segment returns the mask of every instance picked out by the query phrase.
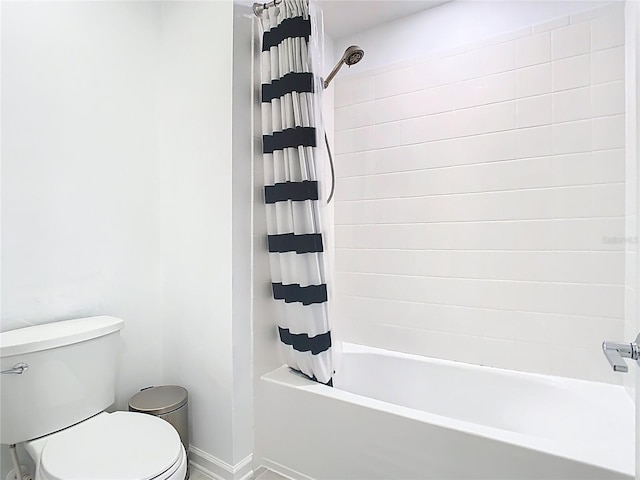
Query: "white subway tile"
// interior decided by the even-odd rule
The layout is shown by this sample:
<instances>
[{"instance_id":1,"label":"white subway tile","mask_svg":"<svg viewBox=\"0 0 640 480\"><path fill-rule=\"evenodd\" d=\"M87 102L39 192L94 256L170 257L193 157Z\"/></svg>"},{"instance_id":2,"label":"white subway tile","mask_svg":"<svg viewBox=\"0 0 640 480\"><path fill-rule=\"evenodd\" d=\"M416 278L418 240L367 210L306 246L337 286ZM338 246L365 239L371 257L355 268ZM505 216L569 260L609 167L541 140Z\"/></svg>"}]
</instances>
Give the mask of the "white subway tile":
<instances>
[{"instance_id":1,"label":"white subway tile","mask_svg":"<svg viewBox=\"0 0 640 480\"><path fill-rule=\"evenodd\" d=\"M613 284L622 284L624 280L624 252L598 252L594 251L588 252L584 252L552 252L551 261L551 267L552 279L559 282L578 283Z\"/></svg>"},{"instance_id":2,"label":"white subway tile","mask_svg":"<svg viewBox=\"0 0 640 480\"><path fill-rule=\"evenodd\" d=\"M483 117L482 122L484 133L501 131L514 129L516 126L516 101L508 101L487 105L483 107Z\"/></svg>"},{"instance_id":3,"label":"white subway tile","mask_svg":"<svg viewBox=\"0 0 640 480\"><path fill-rule=\"evenodd\" d=\"M473 51L469 54L475 61L476 71L471 75L476 76L483 76L513 70L516 66L516 43L512 41L489 46Z\"/></svg>"},{"instance_id":4,"label":"white subway tile","mask_svg":"<svg viewBox=\"0 0 640 480\"><path fill-rule=\"evenodd\" d=\"M516 78L515 71L510 71L485 77L481 80L484 80L481 91L481 98L484 103L489 103L500 102L515 99L516 95Z\"/></svg>"},{"instance_id":5,"label":"white subway tile","mask_svg":"<svg viewBox=\"0 0 640 480\"><path fill-rule=\"evenodd\" d=\"M516 341L514 344L514 353L510 367L504 367L516 370L542 374L549 374L552 368L550 359L546 352L547 347L542 344L528 342L520 342Z\"/></svg>"},{"instance_id":6,"label":"white subway tile","mask_svg":"<svg viewBox=\"0 0 640 480\"><path fill-rule=\"evenodd\" d=\"M350 113L352 117L352 124L351 128L355 128L367 126L374 125L375 121L375 116L374 101L369 101L367 102L355 104L349 108Z\"/></svg>"},{"instance_id":7,"label":"white subway tile","mask_svg":"<svg viewBox=\"0 0 640 480\"><path fill-rule=\"evenodd\" d=\"M556 123L572 121L584 119L591 117L591 87L580 88L562 91L553 93L553 122Z\"/></svg>"},{"instance_id":8,"label":"white subway tile","mask_svg":"<svg viewBox=\"0 0 640 480\"><path fill-rule=\"evenodd\" d=\"M591 87L591 91L594 117L621 114L625 113L625 86L623 81L617 81L608 83L595 85Z\"/></svg>"},{"instance_id":9,"label":"white subway tile","mask_svg":"<svg viewBox=\"0 0 640 480\"><path fill-rule=\"evenodd\" d=\"M550 192L553 197L554 213L556 218L583 218L596 217L619 216L624 212L620 212L624 207L623 194L624 196L624 187L617 184L611 185L594 185L567 187L554 189Z\"/></svg>"},{"instance_id":10,"label":"white subway tile","mask_svg":"<svg viewBox=\"0 0 640 480\"><path fill-rule=\"evenodd\" d=\"M481 76L479 68L480 66L480 61L478 57L478 51L467 52L450 56L442 60L441 67L447 72L447 81L450 83L458 82Z\"/></svg>"},{"instance_id":11,"label":"white subway tile","mask_svg":"<svg viewBox=\"0 0 640 480\"><path fill-rule=\"evenodd\" d=\"M346 78L340 78L335 80L334 87L334 104L336 108L351 105L353 101L351 85L351 81L348 77Z\"/></svg>"},{"instance_id":12,"label":"white subway tile","mask_svg":"<svg viewBox=\"0 0 640 480\"><path fill-rule=\"evenodd\" d=\"M592 121L592 147L594 151L621 148L625 146L625 115L615 115L606 117L594 118Z\"/></svg>"},{"instance_id":13,"label":"white subway tile","mask_svg":"<svg viewBox=\"0 0 640 480\"><path fill-rule=\"evenodd\" d=\"M351 81L352 95L353 103L360 103L374 100L376 98L375 91L375 78L371 76L358 76Z\"/></svg>"},{"instance_id":14,"label":"white subway tile","mask_svg":"<svg viewBox=\"0 0 640 480\"><path fill-rule=\"evenodd\" d=\"M353 121L352 106L346 106L344 107L336 108L334 111L334 127L336 131L341 131L353 128Z\"/></svg>"},{"instance_id":15,"label":"white subway tile","mask_svg":"<svg viewBox=\"0 0 640 480\"><path fill-rule=\"evenodd\" d=\"M375 98L379 99L390 96L397 95L402 92L402 79L400 71L396 69L390 69L387 71L374 76L374 88ZM339 105L336 98L336 105ZM336 97L338 92L336 88Z\"/></svg>"},{"instance_id":16,"label":"white subway tile","mask_svg":"<svg viewBox=\"0 0 640 480\"><path fill-rule=\"evenodd\" d=\"M398 108L399 118L404 119L422 116L434 113L430 102L433 96L430 90L421 90L398 96Z\"/></svg>"},{"instance_id":17,"label":"white subway tile","mask_svg":"<svg viewBox=\"0 0 640 480\"><path fill-rule=\"evenodd\" d=\"M449 66L452 61L448 58L433 58L428 61L419 63L416 67L416 74L419 79L419 89L425 89L452 83L451 76L449 70Z\"/></svg>"},{"instance_id":18,"label":"white subway tile","mask_svg":"<svg viewBox=\"0 0 640 480\"><path fill-rule=\"evenodd\" d=\"M376 219L375 201L340 201L339 207L335 209L335 225L353 225L375 223ZM336 264L338 269L338 264L336 259Z\"/></svg>"},{"instance_id":19,"label":"white subway tile","mask_svg":"<svg viewBox=\"0 0 640 480\"><path fill-rule=\"evenodd\" d=\"M448 117L454 121L451 125L447 125L445 130L440 138L458 137L478 134L483 132L484 127L483 120L484 107L475 107L455 111ZM437 122L438 127L444 124ZM450 135L447 135L447 131L449 131Z\"/></svg>"},{"instance_id":20,"label":"white subway tile","mask_svg":"<svg viewBox=\"0 0 640 480\"><path fill-rule=\"evenodd\" d=\"M497 366L601 379L605 375L592 365L556 368L547 349L556 347L554 339L578 328L574 349L585 357L587 345L619 327L623 312L624 246L609 239L625 235L624 76L624 57L618 32L612 32L612 17L603 17L603 11L570 26L566 17L533 28L535 34L502 44L477 44L470 50L370 76L377 101L373 102L371 82L360 90L353 86L338 93L336 116L336 170L338 177L335 212L337 310L345 320L347 336L370 344ZM443 348L443 342L455 342L459 349ZM603 50L588 54L590 46Z\"/></svg>"},{"instance_id":21,"label":"white subway tile","mask_svg":"<svg viewBox=\"0 0 640 480\"><path fill-rule=\"evenodd\" d=\"M551 92L551 63L546 63L542 64L524 68L519 68L516 72L517 97L519 98L543 94Z\"/></svg>"},{"instance_id":22,"label":"white subway tile","mask_svg":"<svg viewBox=\"0 0 640 480\"><path fill-rule=\"evenodd\" d=\"M553 270L553 252L542 252L500 251L496 252L486 251L479 252L473 251L457 251L451 253L454 261L455 271L455 276L470 278L483 278L499 280L554 281Z\"/></svg>"},{"instance_id":23,"label":"white subway tile","mask_svg":"<svg viewBox=\"0 0 640 480\"><path fill-rule=\"evenodd\" d=\"M482 350L479 352L480 356L479 364L499 368L505 368L514 370L514 359L518 354L516 344L513 340L498 338L482 338ZM500 324L493 329L499 332L499 328L504 326ZM492 318L486 323L492 324Z\"/></svg>"},{"instance_id":24,"label":"white subway tile","mask_svg":"<svg viewBox=\"0 0 640 480\"><path fill-rule=\"evenodd\" d=\"M483 90L487 81L483 78L480 78L456 83L451 86L452 90L452 96L454 99L454 106L458 109L481 105L481 104L486 103L482 96Z\"/></svg>"},{"instance_id":25,"label":"white subway tile","mask_svg":"<svg viewBox=\"0 0 640 480\"><path fill-rule=\"evenodd\" d=\"M387 173L399 171L409 171L427 168L430 166L430 161L434 156L439 157L443 155L449 155L442 149L438 151L428 149L431 144L417 144L413 145L405 145L395 148L375 151L375 168L377 173Z\"/></svg>"},{"instance_id":26,"label":"white subway tile","mask_svg":"<svg viewBox=\"0 0 640 480\"><path fill-rule=\"evenodd\" d=\"M336 201L361 200L370 199L375 197L375 188L373 182L373 177L366 177L360 176L358 177L351 177L337 178L336 180L335 193Z\"/></svg>"},{"instance_id":27,"label":"white subway tile","mask_svg":"<svg viewBox=\"0 0 640 480\"><path fill-rule=\"evenodd\" d=\"M417 117L415 118L407 119L399 122L400 128L400 143L404 145L419 143L423 141L424 135L423 131L424 117Z\"/></svg>"},{"instance_id":28,"label":"white subway tile","mask_svg":"<svg viewBox=\"0 0 640 480\"><path fill-rule=\"evenodd\" d=\"M623 12L615 11L614 13L591 20L591 26L592 36L591 45L593 51L606 49L624 44L625 38L625 29L624 16Z\"/></svg>"},{"instance_id":29,"label":"white subway tile","mask_svg":"<svg viewBox=\"0 0 640 480\"><path fill-rule=\"evenodd\" d=\"M496 250L547 250L552 249L558 229L552 220L537 220L536 221L490 222L379 225L371 226L336 226L336 246L356 248L386 248L421 250L429 249ZM611 248L599 248L603 250Z\"/></svg>"},{"instance_id":30,"label":"white subway tile","mask_svg":"<svg viewBox=\"0 0 640 480\"><path fill-rule=\"evenodd\" d=\"M387 124L375 126L375 149L387 148L400 145L400 126L398 122L392 122Z\"/></svg>"},{"instance_id":31,"label":"white subway tile","mask_svg":"<svg viewBox=\"0 0 640 480\"><path fill-rule=\"evenodd\" d=\"M609 82L624 79L625 66L624 45L612 48L598 51L592 53L591 66L591 76L593 84Z\"/></svg>"},{"instance_id":32,"label":"white subway tile","mask_svg":"<svg viewBox=\"0 0 640 480\"><path fill-rule=\"evenodd\" d=\"M459 128L457 117L458 112L451 111L422 117L421 116L423 128L421 141L431 141L447 139L456 136L456 132ZM473 117L471 116L464 117L472 121Z\"/></svg>"},{"instance_id":33,"label":"white subway tile","mask_svg":"<svg viewBox=\"0 0 640 480\"><path fill-rule=\"evenodd\" d=\"M587 22L592 19L608 15L613 11L611 2L609 5L602 6L591 9L586 11L575 13L570 16L570 23L573 24Z\"/></svg>"},{"instance_id":34,"label":"white subway tile","mask_svg":"<svg viewBox=\"0 0 640 480\"><path fill-rule=\"evenodd\" d=\"M414 116L427 115L449 111L454 108L456 98L454 92L456 88L452 85L445 85L411 93L398 97L400 105L400 118L409 118Z\"/></svg>"},{"instance_id":35,"label":"white subway tile","mask_svg":"<svg viewBox=\"0 0 640 480\"><path fill-rule=\"evenodd\" d=\"M578 185L595 183L599 183L593 168L591 158L592 154L588 152L563 155L554 155L552 158L552 185L558 186L573 185Z\"/></svg>"},{"instance_id":36,"label":"white subway tile","mask_svg":"<svg viewBox=\"0 0 640 480\"><path fill-rule=\"evenodd\" d=\"M550 345L545 348L544 357L548 359L549 365L549 375L574 378L585 380L589 380L589 368L587 364L584 360L590 353L588 349L573 346L560 346ZM581 362L576 359L583 359Z\"/></svg>"},{"instance_id":37,"label":"white subway tile","mask_svg":"<svg viewBox=\"0 0 640 480\"><path fill-rule=\"evenodd\" d=\"M625 151L623 147L619 149L597 151L590 154L590 162L593 174L594 183L617 182L621 182L625 181Z\"/></svg>"},{"instance_id":38,"label":"white subway tile","mask_svg":"<svg viewBox=\"0 0 640 480\"><path fill-rule=\"evenodd\" d=\"M578 121L556 124L552 126L553 137L552 141L553 147L553 155L561 154L585 152L591 150L591 120Z\"/></svg>"},{"instance_id":39,"label":"white subway tile","mask_svg":"<svg viewBox=\"0 0 640 480\"><path fill-rule=\"evenodd\" d=\"M402 93L404 93L419 90L424 88L423 86L424 82L422 73L422 69L419 64L413 64L413 63L407 67L399 69L399 73L403 79L401 84L402 86Z\"/></svg>"},{"instance_id":40,"label":"white subway tile","mask_svg":"<svg viewBox=\"0 0 640 480\"><path fill-rule=\"evenodd\" d=\"M557 284L552 286L557 288L556 295L554 299L555 303L552 307L553 312L569 314L591 316L615 318L622 318L624 314L623 304L624 294L624 287L619 285L597 285L575 284Z\"/></svg>"},{"instance_id":41,"label":"white subway tile","mask_svg":"<svg viewBox=\"0 0 640 480\"><path fill-rule=\"evenodd\" d=\"M399 114L398 97L395 96L378 99L376 100L374 106L374 111L375 123L378 124L395 121L400 118Z\"/></svg>"},{"instance_id":42,"label":"white subway tile","mask_svg":"<svg viewBox=\"0 0 640 480\"><path fill-rule=\"evenodd\" d=\"M519 158L538 157L552 154L552 130L551 126L539 126L541 127L536 127L521 129L517 129L517 152Z\"/></svg>"},{"instance_id":43,"label":"white subway tile","mask_svg":"<svg viewBox=\"0 0 640 480\"><path fill-rule=\"evenodd\" d=\"M579 23L556 29L551 32L552 40L552 59L554 60L584 54L590 52L590 36L591 31L589 21Z\"/></svg>"},{"instance_id":44,"label":"white subway tile","mask_svg":"<svg viewBox=\"0 0 640 480\"><path fill-rule=\"evenodd\" d=\"M624 220L615 218L607 218L593 219L584 218L580 219L561 219L553 221L553 248L557 250L577 250L618 251L622 250L620 245L612 242L608 242L606 239L620 236L624 236Z\"/></svg>"},{"instance_id":45,"label":"white subway tile","mask_svg":"<svg viewBox=\"0 0 640 480\"><path fill-rule=\"evenodd\" d=\"M518 128L546 125L551 123L552 107L551 94L536 96L517 100L517 124Z\"/></svg>"},{"instance_id":46,"label":"white subway tile","mask_svg":"<svg viewBox=\"0 0 640 480\"><path fill-rule=\"evenodd\" d=\"M549 32L541 33L522 38L516 41L516 61L517 67L524 67L547 62L551 60L551 36Z\"/></svg>"},{"instance_id":47,"label":"white subway tile","mask_svg":"<svg viewBox=\"0 0 640 480\"><path fill-rule=\"evenodd\" d=\"M591 63L591 59L590 55L586 54L559 60L552 62L552 91L556 91L587 86L591 83L591 72L590 67Z\"/></svg>"},{"instance_id":48,"label":"white subway tile","mask_svg":"<svg viewBox=\"0 0 640 480\"><path fill-rule=\"evenodd\" d=\"M375 135L375 126L369 126L367 127L359 128L351 130L352 134L352 151L357 152L374 149L376 144ZM336 141L337 144L337 138Z\"/></svg>"},{"instance_id":49,"label":"white subway tile","mask_svg":"<svg viewBox=\"0 0 640 480\"><path fill-rule=\"evenodd\" d=\"M399 190L400 194L396 196L411 195L428 195L458 193L479 192L484 191L480 172L484 165L472 165L470 166L462 165L454 167L424 170L419 172L410 172L406 174L407 176Z\"/></svg>"},{"instance_id":50,"label":"white subway tile","mask_svg":"<svg viewBox=\"0 0 640 480\"><path fill-rule=\"evenodd\" d=\"M515 332L514 339L523 342L527 342L539 344L546 344L549 340L549 336L546 332L548 327L557 315L551 313L529 312L517 312L512 316L512 320L515 325Z\"/></svg>"},{"instance_id":51,"label":"white subway tile","mask_svg":"<svg viewBox=\"0 0 640 480\"><path fill-rule=\"evenodd\" d=\"M438 59L431 58L425 61L421 61L415 65L416 76L418 77L417 84L417 90L421 90L433 87L440 84L437 77L443 73L438 68L437 63Z\"/></svg>"},{"instance_id":52,"label":"white subway tile","mask_svg":"<svg viewBox=\"0 0 640 480\"><path fill-rule=\"evenodd\" d=\"M625 213L625 205L624 200L625 190L623 182L616 184L596 185L587 187L591 189L591 197L590 214L595 217L622 217Z\"/></svg>"},{"instance_id":53,"label":"white subway tile","mask_svg":"<svg viewBox=\"0 0 640 480\"><path fill-rule=\"evenodd\" d=\"M473 154L482 161L490 162L517 158L519 156L518 145L518 135L515 130L486 134L479 136L474 142L474 147Z\"/></svg>"},{"instance_id":54,"label":"white subway tile","mask_svg":"<svg viewBox=\"0 0 640 480\"><path fill-rule=\"evenodd\" d=\"M477 174L485 191L504 190L512 190L526 188L546 187L550 185L552 180L552 157L536 157L538 158L521 159L510 161L493 162L481 165Z\"/></svg>"},{"instance_id":55,"label":"white subway tile","mask_svg":"<svg viewBox=\"0 0 640 480\"><path fill-rule=\"evenodd\" d=\"M353 130L345 130L343 131L336 131L335 136L335 155L350 153L354 151L353 134Z\"/></svg>"},{"instance_id":56,"label":"white subway tile","mask_svg":"<svg viewBox=\"0 0 640 480\"><path fill-rule=\"evenodd\" d=\"M375 151L367 151L365 152L352 153L348 154L334 155L334 162L336 177L345 177L367 175L375 174Z\"/></svg>"}]
</instances>

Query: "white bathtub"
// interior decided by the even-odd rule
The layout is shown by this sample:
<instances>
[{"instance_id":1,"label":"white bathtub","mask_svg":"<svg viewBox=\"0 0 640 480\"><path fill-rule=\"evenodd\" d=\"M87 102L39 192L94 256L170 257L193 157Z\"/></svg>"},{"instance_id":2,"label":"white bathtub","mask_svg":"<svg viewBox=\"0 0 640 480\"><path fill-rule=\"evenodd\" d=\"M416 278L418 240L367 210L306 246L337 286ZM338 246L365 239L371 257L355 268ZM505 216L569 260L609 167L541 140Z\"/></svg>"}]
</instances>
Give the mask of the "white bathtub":
<instances>
[{"instance_id":1,"label":"white bathtub","mask_svg":"<svg viewBox=\"0 0 640 480\"><path fill-rule=\"evenodd\" d=\"M530 374L435 359L344 343L335 389L311 382L282 367L262 377L257 393L264 408L256 415L257 457L264 465L296 478L339 479L441 479L456 478L517 479L521 478L594 479L633 478L635 445L634 440L635 409L633 403L622 387L556 377Z\"/></svg>"}]
</instances>

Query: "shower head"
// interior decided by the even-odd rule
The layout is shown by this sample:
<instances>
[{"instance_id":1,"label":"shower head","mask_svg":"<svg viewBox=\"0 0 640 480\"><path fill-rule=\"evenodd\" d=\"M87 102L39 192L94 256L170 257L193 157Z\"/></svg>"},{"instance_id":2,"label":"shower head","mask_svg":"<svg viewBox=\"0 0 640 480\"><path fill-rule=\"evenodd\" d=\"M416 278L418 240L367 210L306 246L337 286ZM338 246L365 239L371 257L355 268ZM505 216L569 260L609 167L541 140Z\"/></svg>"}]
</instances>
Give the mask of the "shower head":
<instances>
[{"instance_id":1,"label":"shower head","mask_svg":"<svg viewBox=\"0 0 640 480\"><path fill-rule=\"evenodd\" d=\"M364 50L357 46L351 46L346 49L341 60L349 66L351 66L357 63L362 59L364 55Z\"/></svg>"},{"instance_id":2,"label":"shower head","mask_svg":"<svg viewBox=\"0 0 640 480\"><path fill-rule=\"evenodd\" d=\"M345 51L342 57L328 76L324 82L324 88L326 89L332 80L338 72L344 63L345 65L351 66L359 62L364 56L364 50L357 46L349 46Z\"/></svg>"}]
</instances>

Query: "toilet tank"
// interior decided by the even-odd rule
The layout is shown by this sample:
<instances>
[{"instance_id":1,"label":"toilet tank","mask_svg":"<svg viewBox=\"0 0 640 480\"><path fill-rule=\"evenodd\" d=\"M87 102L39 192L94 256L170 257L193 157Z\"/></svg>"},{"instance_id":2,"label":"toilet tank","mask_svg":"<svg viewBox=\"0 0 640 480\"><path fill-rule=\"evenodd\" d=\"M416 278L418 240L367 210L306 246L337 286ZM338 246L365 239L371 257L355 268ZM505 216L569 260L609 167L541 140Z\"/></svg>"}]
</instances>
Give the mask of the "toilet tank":
<instances>
[{"instance_id":1,"label":"toilet tank","mask_svg":"<svg viewBox=\"0 0 640 480\"><path fill-rule=\"evenodd\" d=\"M98 316L50 323L0 333L0 369L4 372L21 363L27 364L28 368L21 374L3 373L0 377L0 444L18 443L45 435L66 428L102 411L114 402L115 383L120 341L119 331L125 326L123 320L108 316Z\"/></svg>"}]
</instances>

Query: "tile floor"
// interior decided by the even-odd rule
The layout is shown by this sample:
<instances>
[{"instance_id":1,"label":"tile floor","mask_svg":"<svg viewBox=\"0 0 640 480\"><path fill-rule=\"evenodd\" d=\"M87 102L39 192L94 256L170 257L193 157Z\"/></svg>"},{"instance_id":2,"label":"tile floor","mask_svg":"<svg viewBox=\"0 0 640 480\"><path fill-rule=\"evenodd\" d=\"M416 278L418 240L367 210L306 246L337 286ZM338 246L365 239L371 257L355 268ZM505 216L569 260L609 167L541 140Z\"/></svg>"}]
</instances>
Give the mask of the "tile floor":
<instances>
[{"instance_id":1,"label":"tile floor","mask_svg":"<svg viewBox=\"0 0 640 480\"><path fill-rule=\"evenodd\" d=\"M263 467L258 468L250 479L251 480L291 480L288 478L280 475L274 472ZM208 476L203 473L192 467L189 480L215 480Z\"/></svg>"}]
</instances>

